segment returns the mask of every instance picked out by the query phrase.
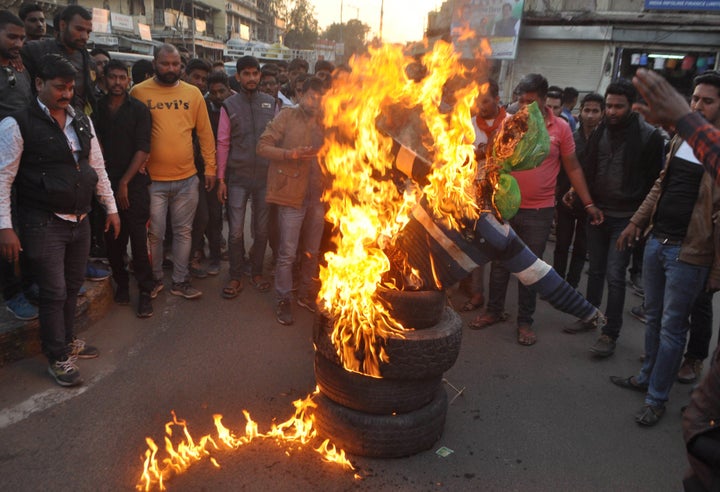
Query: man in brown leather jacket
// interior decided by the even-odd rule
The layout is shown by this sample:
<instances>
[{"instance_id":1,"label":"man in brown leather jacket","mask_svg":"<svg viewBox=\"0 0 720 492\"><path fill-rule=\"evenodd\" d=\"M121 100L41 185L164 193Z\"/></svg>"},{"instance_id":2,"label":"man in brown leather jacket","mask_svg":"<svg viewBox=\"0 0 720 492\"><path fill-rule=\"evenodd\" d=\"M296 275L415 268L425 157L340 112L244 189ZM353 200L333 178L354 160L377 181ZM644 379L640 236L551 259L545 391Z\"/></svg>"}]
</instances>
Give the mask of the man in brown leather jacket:
<instances>
[{"instance_id":1,"label":"man in brown leather jacket","mask_svg":"<svg viewBox=\"0 0 720 492\"><path fill-rule=\"evenodd\" d=\"M612 382L622 387L646 392L645 405L634 419L639 425L654 426L664 414L666 401L680 365L688 328L686 321L696 299L703 289L716 290L720 282L720 262L716 255L717 229L714 224L720 210L720 189L695 156L689 144L677 135L672 142L664 170L616 243L619 249L632 246L644 233L649 235L645 250L643 269L646 314L645 359L639 374L628 378L612 377ZM720 74L713 72L696 77L691 109L699 113L716 127L720 127Z\"/></svg>"},{"instance_id":2,"label":"man in brown leather jacket","mask_svg":"<svg viewBox=\"0 0 720 492\"><path fill-rule=\"evenodd\" d=\"M323 143L323 134L321 122L321 101L324 88L323 80L313 76L304 82L302 96L298 106L282 110L275 119L268 124L258 143L257 154L270 160L268 173L266 201L277 205L280 236L275 276L275 288L278 302L276 313L279 324L288 325L294 323L290 301L293 284L292 271L299 243L303 246L297 304L311 311L315 312L315 292L311 292L313 278L317 276L319 248L324 226L325 206L321 200L324 188L322 174L317 158L317 153Z\"/></svg>"}]
</instances>

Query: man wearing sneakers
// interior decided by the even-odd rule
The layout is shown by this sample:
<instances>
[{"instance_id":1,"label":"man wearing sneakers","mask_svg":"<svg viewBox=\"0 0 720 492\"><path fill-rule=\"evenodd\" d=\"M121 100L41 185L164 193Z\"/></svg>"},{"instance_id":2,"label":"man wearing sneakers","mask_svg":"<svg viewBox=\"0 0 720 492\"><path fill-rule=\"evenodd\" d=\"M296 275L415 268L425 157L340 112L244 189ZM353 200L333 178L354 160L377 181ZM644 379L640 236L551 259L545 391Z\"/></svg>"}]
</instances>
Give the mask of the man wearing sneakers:
<instances>
[{"instance_id":1,"label":"man wearing sneakers","mask_svg":"<svg viewBox=\"0 0 720 492\"><path fill-rule=\"evenodd\" d=\"M632 247L645 232L649 232L644 253L643 270L646 315L645 356L640 372L630 377L612 377L611 381L616 385L645 393L645 403L635 419L639 425L654 426L663 416L671 388L678 375L688 329L687 320L696 300L703 290L713 291L720 287L720 260L718 253L718 228L714 220L720 210L720 190L713 178L707 173L690 144L677 134L671 142L667 160L662 173L617 240L618 250ZM699 113L716 128L720 127L720 72L706 72L693 80L695 86L691 101L691 109Z\"/></svg>"},{"instance_id":2,"label":"man wearing sneakers","mask_svg":"<svg viewBox=\"0 0 720 492\"><path fill-rule=\"evenodd\" d=\"M38 96L27 108L14 113L0 122L0 207L0 253L7 261L15 262L22 248L33 268L39 285L39 309L41 342L43 351L50 361L49 372L61 386L74 386L82 383L75 361L79 358L96 358L99 352L74 336L75 310L90 247L90 227L88 217L94 193L107 212L106 230L112 228L117 236L120 224L110 182L105 171L102 153L91 122L86 116L71 107L76 71L69 61L56 53L44 56L35 83ZM16 190L20 241L12 228L10 197L13 182Z\"/></svg>"},{"instance_id":3,"label":"man wearing sneakers","mask_svg":"<svg viewBox=\"0 0 720 492\"><path fill-rule=\"evenodd\" d=\"M194 160L193 143L193 131L197 135L205 165L204 183L207 190L214 188L216 170L214 137L203 95L196 87L181 81L181 60L178 49L166 43L157 49L154 60L155 76L133 87L130 94L148 107L152 116L151 152L147 164L147 170L152 180L150 187L150 217L149 240L153 274L156 284L151 294L154 298L163 287L163 241L166 229L166 217L169 208L173 235L172 245L173 267L171 294L190 299L200 297L203 293L190 285L188 265L190 257L192 226L198 202L198 178Z\"/></svg>"},{"instance_id":4,"label":"man wearing sneakers","mask_svg":"<svg viewBox=\"0 0 720 492\"><path fill-rule=\"evenodd\" d=\"M604 213L605 221L601 224L587 224L587 240L589 256L589 266L586 299L597 307L601 307L605 281L607 285L606 315L607 323L602 329L602 333L590 350L596 357L608 357L613 354L622 326L626 284L626 271L630 258L630 250L616 248L617 239L652 186L661 170L664 148L664 141L660 131L647 123L631 108L636 98L636 91L630 82L620 81L608 85L605 94L605 119L591 136L587 144L584 162L588 185L595 201ZM576 333L596 329L580 321L563 329L567 333Z\"/></svg>"},{"instance_id":5,"label":"man wearing sneakers","mask_svg":"<svg viewBox=\"0 0 720 492\"><path fill-rule=\"evenodd\" d=\"M294 322L291 305L291 293L293 285L293 267L298 249L301 244L301 264L297 303L314 313L316 293L313 289L313 279L317 277L319 249L324 227L325 206L321 200L324 189L323 176L317 157L317 153L323 142L321 102L325 87L323 81L315 76L304 81L302 96L297 107L283 109L275 119L268 124L258 143L257 154L270 160L267 185L267 202L278 205L279 248L275 276L275 287L277 298L276 317L280 324L289 325Z\"/></svg>"},{"instance_id":6,"label":"man wearing sneakers","mask_svg":"<svg viewBox=\"0 0 720 492\"><path fill-rule=\"evenodd\" d=\"M27 70L22 67L20 52L24 42L26 33L21 20L10 12L6 10L0 10L0 120L15 111L23 109L34 100L31 87L32 82ZM19 264L14 264L4 261L0 261L0 283L6 304L6 309L14 315L16 319L26 321L38 318L38 309L29 302L25 294L31 287L30 267L27 263L26 255L20 255Z\"/></svg>"}]
</instances>

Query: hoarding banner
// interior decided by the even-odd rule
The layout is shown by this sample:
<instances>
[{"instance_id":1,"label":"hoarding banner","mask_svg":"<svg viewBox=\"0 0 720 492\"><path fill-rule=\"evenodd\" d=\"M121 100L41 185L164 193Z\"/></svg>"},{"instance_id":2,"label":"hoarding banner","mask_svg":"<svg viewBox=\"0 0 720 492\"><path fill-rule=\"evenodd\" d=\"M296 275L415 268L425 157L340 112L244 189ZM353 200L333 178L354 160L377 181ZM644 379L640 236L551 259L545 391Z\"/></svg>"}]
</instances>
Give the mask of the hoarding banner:
<instances>
[{"instance_id":1,"label":"hoarding banner","mask_svg":"<svg viewBox=\"0 0 720 492\"><path fill-rule=\"evenodd\" d=\"M483 53L487 58L504 59L515 59L519 36L524 0L454 0L451 28L451 36L456 49L461 53L463 58L477 58L478 53ZM487 53L487 46L492 50L492 55Z\"/></svg>"},{"instance_id":2,"label":"hoarding banner","mask_svg":"<svg viewBox=\"0 0 720 492\"><path fill-rule=\"evenodd\" d=\"M683 10L706 11L720 11L720 0L645 0L644 6L646 10Z\"/></svg>"}]
</instances>

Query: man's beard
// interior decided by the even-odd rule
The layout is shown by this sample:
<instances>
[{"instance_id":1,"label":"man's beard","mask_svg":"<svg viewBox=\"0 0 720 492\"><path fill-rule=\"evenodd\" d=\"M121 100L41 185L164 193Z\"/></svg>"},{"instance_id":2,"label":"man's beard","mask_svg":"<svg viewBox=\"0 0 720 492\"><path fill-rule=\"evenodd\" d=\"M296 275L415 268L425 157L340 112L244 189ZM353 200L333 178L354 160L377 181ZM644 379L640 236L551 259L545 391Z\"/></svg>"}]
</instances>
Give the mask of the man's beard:
<instances>
[{"instance_id":1,"label":"man's beard","mask_svg":"<svg viewBox=\"0 0 720 492\"><path fill-rule=\"evenodd\" d=\"M156 78L163 83L168 84L173 84L179 80L180 76L177 72L167 72L165 73L156 73Z\"/></svg>"},{"instance_id":2,"label":"man's beard","mask_svg":"<svg viewBox=\"0 0 720 492\"><path fill-rule=\"evenodd\" d=\"M3 58L11 60L13 59L17 59L19 56L19 50L15 52L5 51L7 50L0 49L0 56Z\"/></svg>"}]
</instances>

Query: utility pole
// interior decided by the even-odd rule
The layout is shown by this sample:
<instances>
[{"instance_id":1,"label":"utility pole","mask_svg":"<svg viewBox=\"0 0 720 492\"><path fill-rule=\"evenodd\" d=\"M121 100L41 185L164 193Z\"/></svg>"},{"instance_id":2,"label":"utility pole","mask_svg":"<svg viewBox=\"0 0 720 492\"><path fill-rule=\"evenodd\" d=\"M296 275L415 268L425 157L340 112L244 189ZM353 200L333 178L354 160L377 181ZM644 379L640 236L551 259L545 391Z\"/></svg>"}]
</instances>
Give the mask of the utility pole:
<instances>
[{"instance_id":1,"label":"utility pole","mask_svg":"<svg viewBox=\"0 0 720 492\"><path fill-rule=\"evenodd\" d=\"M191 0L191 30L192 50L192 54L194 59L197 55L196 54L195 31L195 7L194 0Z\"/></svg>"},{"instance_id":2,"label":"utility pole","mask_svg":"<svg viewBox=\"0 0 720 492\"><path fill-rule=\"evenodd\" d=\"M384 8L384 0L381 0L380 18L379 29L379 37L380 41L382 41L383 35L383 28Z\"/></svg>"}]
</instances>

